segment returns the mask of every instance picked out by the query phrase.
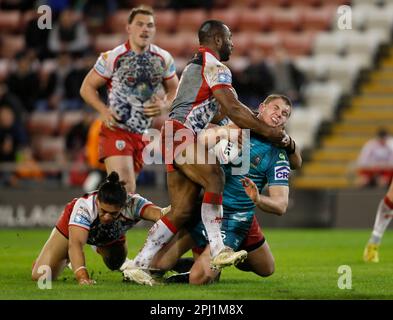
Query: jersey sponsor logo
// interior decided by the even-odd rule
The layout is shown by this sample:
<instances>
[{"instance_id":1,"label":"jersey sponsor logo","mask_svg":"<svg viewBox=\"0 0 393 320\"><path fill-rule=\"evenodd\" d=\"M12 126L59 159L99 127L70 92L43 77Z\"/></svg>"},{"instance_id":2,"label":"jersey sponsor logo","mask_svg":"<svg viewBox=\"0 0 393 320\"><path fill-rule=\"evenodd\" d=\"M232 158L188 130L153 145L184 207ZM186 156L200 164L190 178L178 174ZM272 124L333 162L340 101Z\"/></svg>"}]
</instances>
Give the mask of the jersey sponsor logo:
<instances>
[{"instance_id":1,"label":"jersey sponsor logo","mask_svg":"<svg viewBox=\"0 0 393 320\"><path fill-rule=\"evenodd\" d=\"M124 140L116 140L115 145L118 150L121 151L125 148L126 144Z\"/></svg>"},{"instance_id":2,"label":"jersey sponsor logo","mask_svg":"<svg viewBox=\"0 0 393 320\"><path fill-rule=\"evenodd\" d=\"M288 180L290 171L290 168L287 166L278 166L274 168L275 174L274 173L275 180Z\"/></svg>"},{"instance_id":3,"label":"jersey sponsor logo","mask_svg":"<svg viewBox=\"0 0 393 320\"><path fill-rule=\"evenodd\" d=\"M97 71L101 73L102 74L106 73L105 72L106 64L104 59L99 59L99 61L97 62L95 67Z\"/></svg>"},{"instance_id":4,"label":"jersey sponsor logo","mask_svg":"<svg viewBox=\"0 0 393 320\"><path fill-rule=\"evenodd\" d=\"M231 83L231 75L227 73L226 73L223 72L218 74L218 83Z\"/></svg>"},{"instance_id":5,"label":"jersey sponsor logo","mask_svg":"<svg viewBox=\"0 0 393 320\"><path fill-rule=\"evenodd\" d=\"M75 217L73 222L75 222L75 223L89 227L90 227L90 223L87 218L81 215L78 215L78 213Z\"/></svg>"}]
</instances>

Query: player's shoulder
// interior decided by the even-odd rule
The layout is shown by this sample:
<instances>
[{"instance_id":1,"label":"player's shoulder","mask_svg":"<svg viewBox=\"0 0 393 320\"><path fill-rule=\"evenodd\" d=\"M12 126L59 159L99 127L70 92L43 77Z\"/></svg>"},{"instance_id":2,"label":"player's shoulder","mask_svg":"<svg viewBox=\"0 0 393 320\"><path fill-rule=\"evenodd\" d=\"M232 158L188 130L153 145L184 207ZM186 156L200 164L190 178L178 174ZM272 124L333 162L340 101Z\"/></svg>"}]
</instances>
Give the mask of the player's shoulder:
<instances>
[{"instance_id":1,"label":"player's shoulder","mask_svg":"<svg viewBox=\"0 0 393 320\"><path fill-rule=\"evenodd\" d=\"M102 59L107 60L113 60L117 58L118 56L123 54L127 51L129 50L126 43L123 43L119 45L112 49L101 53L100 55Z\"/></svg>"},{"instance_id":2,"label":"player's shoulder","mask_svg":"<svg viewBox=\"0 0 393 320\"><path fill-rule=\"evenodd\" d=\"M205 57L205 67L209 67L218 70L222 70L229 71L229 68L215 57L212 53L208 52L206 52L204 53Z\"/></svg>"},{"instance_id":3,"label":"player's shoulder","mask_svg":"<svg viewBox=\"0 0 393 320\"><path fill-rule=\"evenodd\" d=\"M169 51L166 50L154 44L151 44L149 50L152 53L162 57L165 61L167 61L173 58Z\"/></svg>"},{"instance_id":4,"label":"player's shoulder","mask_svg":"<svg viewBox=\"0 0 393 320\"><path fill-rule=\"evenodd\" d=\"M74 206L74 210L81 210L85 212L87 214L92 215L94 214L95 206L95 201L96 193L92 192L94 193L89 193L77 199Z\"/></svg>"}]
</instances>

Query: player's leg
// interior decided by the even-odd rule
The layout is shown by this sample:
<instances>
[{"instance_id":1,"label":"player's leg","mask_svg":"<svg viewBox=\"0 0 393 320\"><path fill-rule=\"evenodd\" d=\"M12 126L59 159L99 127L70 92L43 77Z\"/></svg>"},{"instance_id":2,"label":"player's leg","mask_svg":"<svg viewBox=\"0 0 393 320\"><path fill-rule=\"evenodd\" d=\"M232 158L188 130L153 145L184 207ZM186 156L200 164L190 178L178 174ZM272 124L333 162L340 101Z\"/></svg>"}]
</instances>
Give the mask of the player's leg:
<instances>
[{"instance_id":1,"label":"player's leg","mask_svg":"<svg viewBox=\"0 0 393 320\"><path fill-rule=\"evenodd\" d=\"M126 259L128 250L127 247L127 243L125 237L122 239L117 241L112 244L105 246L101 247L97 247L97 253L101 255L105 264L109 269L113 271L115 270L119 270L122 265Z\"/></svg>"},{"instance_id":2,"label":"player's leg","mask_svg":"<svg viewBox=\"0 0 393 320\"><path fill-rule=\"evenodd\" d=\"M128 192L134 193L136 189L136 175L134 169L134 162L132 156L117 155L108 157L104 160L106 168L107 174L109 174L113 171L115 171L119 174L120 180L126 182L125 187Z\"/></svg>"},{"instance_id":3,"label":"player's leg","mask_svg":"<svg viewBox=\"0 0 393 320\"><path fill-rule=\"evenodd\" d=\"M393 181L389 187L388 191L385 196L380 202L377 211L374 226L369 240L364 251L363 258L365 262L379 262L379 258L378 249L385 231L393 217Z\"/></svg>"},{"instance_id":4,"label":"player's leg","mask_svg":"<svg viewBox=\"0 0 393 320\"><path fill-rule=\"evenodd\" d=\"M194 242L189 232L185 229L181 229L171 240L171 241L162 248L155 256L152 261L151 266L153 269L168 270L173 270L176 266L179 261L180 257L184 254L194 246Z\"/></svg>"},{"instance_id":5,"label":"player's leg","mask_svg":"<svg viewBox=\"0 0 393 320\"><path fill-rule=\"evenodd\" d=\"M49 266L51 271L52 280L55 280L60 274L68 263L68 239L63 236L56 228L54 228L49 238L42 249L38 257L34 263L32 270L32 279L36 281L44 274L40 268L42 266Z\"/></svg>"},{"instance_id":6,"label":"player's leg","mask_svg":"<svg viewBox=\"0 0 393 320\"><path fill-rule=\"evenodd\" d=\"M251 271L263 277L269 276L273 274L275 269L275 262L269 246L266 240L262 245L257 248L253 250L248 252L247 259L243 262L235 266L242 271Z\"/></svg>"},{"instance_id":7,"label":"player's leg","mask_svg":"<svg viewBox=\"0 0 393 320\"><path fill-rule=\"evenodd\" d=\"M149 268L155 254L167 243L168 243L177 232L179 227L181 227L192 215L194 209L195 203L200 191L200 186L199 186L188 179L178 170L173 170L167 173L167 178L168 190L171 203L171 211L168 213L154 224L149 231L148 236L142 249L134 259L134 263L136 267ZM175 215L178 211L175 209L180 205L182 209L181 214Z\"/></svg>"},{"instance_id":8,"label":"player's leg","mask_svg":"<svg viewBox=\"0 0 393 320\"><path fill-rule=\"evenodd\" d=\"M188 146L185 150L186 156L194 156L192 164L179 164L179 160L180 154L176 159L176 165L191 181L203 187L204 191L204 195L201 208L201 217L207 233L209 241L212 259L212 266L219 268L232 265L247 255L245 251L234 253L232 249L225 247L221 235L221 223L223 215L222 198L225 177L222 169L218 163L210 164L206 163L206 156L207 150L202 146L196 143ZM183 211L182 207L178 205L173 209L173 216L181 216ZM185 156L183 151L181 156Z\"/></svg>"},{"instance_id":9,"label":"player's leg","mask_svg":"<svg viewBox=\"0 0 393 320\"><path fill-rule=\"evenodd\" d=\"M219 279L220 271L218 270L213 270L211 267L211 254L210 249L208 244L205 248L201 254L196 258L194 263L190 271L189 279L189 283L196 285L209 284Z\"/></svg>"}]
</instances>

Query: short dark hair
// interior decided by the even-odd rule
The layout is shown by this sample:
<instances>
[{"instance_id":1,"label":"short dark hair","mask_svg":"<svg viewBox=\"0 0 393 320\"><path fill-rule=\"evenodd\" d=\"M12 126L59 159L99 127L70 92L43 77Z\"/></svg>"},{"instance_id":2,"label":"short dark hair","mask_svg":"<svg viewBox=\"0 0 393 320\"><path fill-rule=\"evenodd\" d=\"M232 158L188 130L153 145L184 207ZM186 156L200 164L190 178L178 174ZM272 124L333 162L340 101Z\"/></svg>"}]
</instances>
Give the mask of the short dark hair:
<instances>
[{"instance_id":1,"label":"short dark hair","mask_svg":"<svg viewBox=\"0 0 393 320\"><path fill-rule=\"evenodd\" d=\"M380 128L379 128L377 132L377 136L381 139L385 139L389 134L388 130L386 128L382 127Z\"/></svg>"},{"instance_id":2,"label":"short dark hair","mask_svg":"<svg viewBox=\"0 0 393 320\"><path fill-rule=\"evenodd\" d=\"M148 6L144 5L142 5L132 9L128 17L128 24L131 24L137 14L141 14L154 16L154 12L152 8Z\"/></svg>"},{"instance_id":3,"label":"short dark hair","mask_svg":"<svg viewBox=\"0 0 393 320\"><path fill-rule=\"evenodd\" d=\"M125 188L125 182L119 180L119 176L117 172L113 171L107 176L104 182L100 185L98 191L97 198L100 202L111 205L122 207L124 206L127 198L127 192Z\"/></svg>"},{"instance_id":4,"label":"short dark hair","mask_svg":"<svg viewBox=\"0 0 393 320\"><path fill-rule=\"evenodd\" d=\"M290 99L286 96L281 94L272 94L268 96L267 96L263 102L263 104L267 104L274 100L279 99L284 100L286 104L292 108L292 103Z\"/></svg>"},{"instance_id":5,"label":"short dark hair","mask_svg":"<svg viewBox=\"0 0 393 320\"><path fill-rule=\"evenodd\" d=\"M222 21L216 20L208 20L204 22L203 22L198 31L198 35L199 43L201 44L205 44L213 37L217 34L223 34L225 25Z\"/></svg>"},{"instance_id":6,"label":"short dark hair","mask_svg":"<svg viewBox=\"0 0 393 320\"><path fill-rule=\"evenodd\" d=\"M263 104L267 104L274 100L279 99L283 100L290 108L290 113L288 117L289 117L292 112L293 107L292 104L291 100L286 96L281 94L270 94L272 95L267 96L263 102L261 103Z\"/></svg>"}]
</instances>

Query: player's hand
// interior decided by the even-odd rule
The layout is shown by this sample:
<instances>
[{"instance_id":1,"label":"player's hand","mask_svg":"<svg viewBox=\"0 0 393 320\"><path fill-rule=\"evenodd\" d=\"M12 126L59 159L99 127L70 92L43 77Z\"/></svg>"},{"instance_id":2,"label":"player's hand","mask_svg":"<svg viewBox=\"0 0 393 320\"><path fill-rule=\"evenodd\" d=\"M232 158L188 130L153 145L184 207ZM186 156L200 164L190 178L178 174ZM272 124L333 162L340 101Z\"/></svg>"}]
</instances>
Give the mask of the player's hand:
<instances>
[{"instance_id":1,"label":"player's hand","mask_svg":"<svg viewBox=\"0 0 393 320\"><path fill-rule=\"evenodd\" d=\"M171 205L168 206L161 209L161 217L165 215L171 211Z\"/></svg>"},{"instance_id":2,"label":"player's hand","mask_svg":"<svg viewBox=\"0 0 393 320\"><path fill-rule=\"evenodd\" d=\"M243 143L242 136L242 129L236 126L232 125L221 126L217 131L216 141L216 145L219 141L224 139L229 141L237 146L239 151L242 149L242 141Z\"/></svg>"},{"instance_id":3,"label":"player's hand","mask_svg":"<svg viewBox=\"0 0 393 320\"><path fill-rule=\"evenodd\" d=\"M282 135L283 133L281 140L275 144L277 145L277 146L281 148L285 148L289 146L291 142L291 137L284 131L286 130L282 130Z\"/></svg>"},{"instance_id":4,"label":"player's hand","mask_svg":"<svg viewBox=\"0 0 393 320\"><path fill-rule=\"evenodd\" d=\"M78 281L79 285L95 285L96 283L96 281L92 279L81 279Z\"/></svg>"},{"instance_id":5,"label":"player's hand","mask_svg":"<svg viewBox=\"0 0 393 320\"><path fill-rule=\"evenodd\" d=\"M80 269L75 272L75 277L77 281L80 285L92 285L96 284L96 281L94 280L89 278L89 275L86 268L85 267L81 267Z\"/></svg>"},{"instance_id":6,"label":"player's hand","mask_svg":"<svg viewBox=\"0 0 393 320\"><path fill-rule=\"evenodd\" d=\"M165 112L167 108L167 101L165 96L165 98L161 98L157 96L152 96L148 103L147 102L144 106L144 114L148 117L153 117L158 116Z\"/></svg>"},{"instance_id":7,"label":"player's hand","mask_svg":"<svg viewBox=\"0 0 393 320\"><path fill-rule=\"evenodd\" d=\"M253 202L256 203L258 199L259 193L258 187L256 185L252 180L246 177L245 177L242 179L239 180L241 181L243 186L246 193Z\"/></svg>"},{"instance_id":8,"label":"player's hand","mask_svg":"<svg viewBox=\"0 0 393 320\"><path fill-rule=\"evenodd\" d=\"M116 118L117 118L112 112L110 109L105 109L105 111L101 112L101 117L102 121L106 127L107 126L110 130L114 130L114 127L116 123Z\"/></svg>"}]
</instances>

